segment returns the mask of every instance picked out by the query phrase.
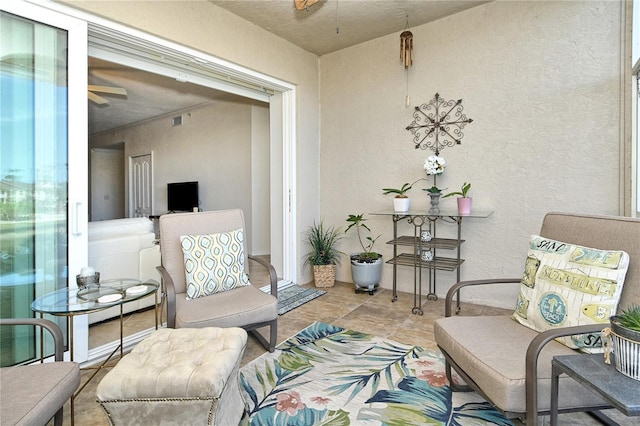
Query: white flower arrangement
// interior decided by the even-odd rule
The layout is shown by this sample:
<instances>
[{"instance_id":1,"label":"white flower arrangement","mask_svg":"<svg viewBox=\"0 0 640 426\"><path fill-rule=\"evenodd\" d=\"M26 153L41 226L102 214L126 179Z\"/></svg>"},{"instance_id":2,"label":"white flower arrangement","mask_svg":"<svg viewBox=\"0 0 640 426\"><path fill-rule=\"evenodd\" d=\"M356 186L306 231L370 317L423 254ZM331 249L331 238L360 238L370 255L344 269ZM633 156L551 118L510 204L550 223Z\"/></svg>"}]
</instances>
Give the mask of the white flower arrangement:
<instances>
[{"instance_id":1,"label":"white flower arrangement","mask_svg":"<svg viewBox=\"0 0 640 426\"><path fill-rule=\"evenodd\" d=\"M437 156L433 155L428 157L425 161L424 165L424 169L429 176L434 175L438 175L443 173L446 166L446 163L444 158Z\"/></svg>"}]
</instances>

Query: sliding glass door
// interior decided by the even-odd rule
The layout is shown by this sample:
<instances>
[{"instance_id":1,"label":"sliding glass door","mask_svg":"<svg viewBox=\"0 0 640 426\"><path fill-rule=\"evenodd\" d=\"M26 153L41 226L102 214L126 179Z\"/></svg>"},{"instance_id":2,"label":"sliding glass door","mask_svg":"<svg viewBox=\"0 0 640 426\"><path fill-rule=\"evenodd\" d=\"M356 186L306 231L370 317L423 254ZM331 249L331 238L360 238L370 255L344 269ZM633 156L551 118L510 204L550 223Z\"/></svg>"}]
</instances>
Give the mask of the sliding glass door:
<instances>
[{"instance_id":1,"label":"sliding glass door","mask_svg":"<svg viewBox=\"0 0 640 426\"><path fill-rule=\"evenodd\" d=\"M60 19L50 12L44 12L30 5L16 2L14 10L0 10L0 183L0 316L4 318L24 318L35 317L29 306L33 300L49 292L74 284L75 273L86 261L86 165L86 98L80 98L82 80L86 91L86 25L64 17ZM40 356L39 337L33 329L26 327L1 327L1 366L27 362ZM70 71L78 55L83 55L85 64L81 71L85 79L74 80L76 70ZM49 317L60 325L64 334L68 334L66 317ZM71 42L73 34L82 37L84 32L84 44ZM52 353L51 342L46 340L44 355ZM78 151L85 153L80 159Z\"/></svg>"}]
</instances>

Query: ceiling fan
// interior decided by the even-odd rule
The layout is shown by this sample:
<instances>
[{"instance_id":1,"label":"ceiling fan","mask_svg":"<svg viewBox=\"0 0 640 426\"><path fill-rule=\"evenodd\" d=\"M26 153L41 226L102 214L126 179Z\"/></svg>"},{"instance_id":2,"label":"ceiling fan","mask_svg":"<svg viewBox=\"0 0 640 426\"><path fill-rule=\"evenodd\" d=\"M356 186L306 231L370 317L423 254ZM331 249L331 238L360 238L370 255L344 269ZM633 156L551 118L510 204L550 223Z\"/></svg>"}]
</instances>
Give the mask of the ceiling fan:
<instances>
[{"instance_id":1,"label":"ceiling fan","mask_svg":"<svg viewBox=\"0 0 640 426\"><path fill-rule=\"evenodd\" d=\"M309 10L309 7L316 3L319 0L294 0L294 3L296 10L302 11L303 10Z\"/></svg>"},{"instance_id":2,"label":"ceiling fan","mask_svg":"<svg viewBox=\"0 0 640 426\"><path fill-rule=\"evenodd\" d=\"M119 95L126 96L127 92L125 88L106 86L88 85L88 99L93 102L100 105L108 104L109 101L101 96L100 96L93 92Z\"/></svg>"}]
</instances>

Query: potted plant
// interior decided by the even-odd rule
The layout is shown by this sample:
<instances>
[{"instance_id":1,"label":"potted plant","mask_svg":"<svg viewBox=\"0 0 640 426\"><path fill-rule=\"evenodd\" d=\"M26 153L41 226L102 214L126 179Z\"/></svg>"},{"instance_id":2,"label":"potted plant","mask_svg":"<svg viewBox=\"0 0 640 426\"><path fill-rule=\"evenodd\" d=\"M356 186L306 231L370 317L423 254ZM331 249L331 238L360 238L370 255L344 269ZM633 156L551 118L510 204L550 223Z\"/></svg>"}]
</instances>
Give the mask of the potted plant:
<instances>
[{"instance_id":1,"label":"potted plant","mask_svg":"<svg viewBox=\"0 0 640 426\"><path fill-rule=\"evenodd\" d=\"M456 195L461 196L457 199L458 207L458 211L460 215L471 214L472 198L467 196L468 193L471 187L471 184L465 181L462 186L460 191L452 192L445 195L442 197L444 198Z\"/></svg>"},{"instance_id":2,"label":"potted plant","mask_svg":"<svg viewBox=\"0 0 640 426\"><path fill-rule=\"evenodd\" d=\"M406 194L416 183L425 179L421 178L410 184L408 182L404 184L401 188L383 188L383 195L396 194L396 195L393 201L394 203L394 212L405 212L409 211L410 205L410 199Z\"/></svg>"},{"instance_id":3,"label":"potted plant","mask_svg":"<svg viewBox=\"0 0 640 426\"><path fill-rule=\"evenodd\" d=\"M423 168L428 176L433 176L433 186L427 189L424 189L430 197L430 206L429 213L436 214L440 213L439 204L440 198L443 190L437 187L437 176L444 173L446 162L444 158L437 155L432 155L426 158Z\"/></svg>"},{"instance_id":4,"label":"potted plant","mask_svg":"<svg viewBox=\"0 0 640 426\"><path fill-rule=\"evenodd\" d=\"M617 315L612 316L610 319L611 329L611 339L613 342L613 350L616 362L615 366L618 371L636 380L640 380L640 367L637 360L640 359L640 305L632 305L623 310Z\"/></svg>"},{"instance_id":5,"label":"potted plant","mask_svg":"<svg viewBox=\"0 0 640 426\"><path fill-rule=\"evenodd\" d=\"M345 233L354 228L355 228L362 251L358 253L354 253L350 255L351 270L356 292L358 294L361 290L368 291L372 296L379 283L382 273L382 255L373 251L374 245L380 235L374 238L370 235L363 236L365 233L370 234L371 230L365 223L364 214L354 215L350 214L347 220L349 224L345 231Z\"/></svg>"},{"instance_id":6,"label":"potted plant","mask_svg":"<svg viewBox=\"0 0 640 426\"><path fill-rule=\"evenodd\" d=\"M336 265L339 264L341 252L336 248L337 244L342 237L340 230L332 226L326 227L322 219L319 223L315 223L307 229L306 240L311 249L305 256L304 266L311 264L313 271L315 287L333 287L335 282L336 270Z\"/></svg>"}]
</instances>

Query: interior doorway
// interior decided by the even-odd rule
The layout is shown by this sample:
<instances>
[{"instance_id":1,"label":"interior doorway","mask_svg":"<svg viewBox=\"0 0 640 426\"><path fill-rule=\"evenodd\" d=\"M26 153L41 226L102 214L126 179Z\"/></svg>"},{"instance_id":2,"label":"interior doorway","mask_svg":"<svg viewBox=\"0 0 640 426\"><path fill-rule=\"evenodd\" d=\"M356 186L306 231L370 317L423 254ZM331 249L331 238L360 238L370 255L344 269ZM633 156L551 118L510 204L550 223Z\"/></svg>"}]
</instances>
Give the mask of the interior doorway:
<instances>
[{"instance_id":1,"label":"interior doorway","mask_svg":"<svg viewBox=\"0 0 640 426\"><path fill-rule=\"evenodd\" d=\"M232 94L268 103L267 118L269 129L269 155L265 160L271 164L268 171L269 217L265 222L269 224L271 260L278 272L278 276L284 280L294 281L296 276L296 242L295 217L296 213L295 172L295 86L214 58L148 35L142 35L116 24L106 26L89 23L89 56L140 69L177 80L186 80L203 88L214 88L227 91ZM185 73L184 69L177 71L174 65L181 61L171 62L177 56L189 58L189 66L197 67ZM239 85L231 85L226 81L219 80L220 70L234 77L228 81L241 81ZM139 334L133 339L124 341L134 343L145 334ZM92 354L98 351L90 350L90 357L95 358ZM159 157L154 154L152 164ZM163 57L162 62L152 59ZM136 55L136 49L140 49L141 53ZM212 68L216 68L216 72L211 72ZM127 182L125 188L131 187Z\"/></svg>"},{"instance_id":2,"label":"interior doorway","mask_svg":"<svg viewBox=\"0 0 640 426\"><path fill-rule=\"evenodd\" d=\"M90 184L89 199L90 210L89 213L89 221L98 221L121 218L125 217L125 205L124 201L125 195L124 179L125 175L124 166L124 144L118 144L107 148L94 148L90 150L89 175Z\"/></svg>"},{"instance_id":3,"label":"interior doorway","mask_svg":"<svg viewBox=\"0 0 640 426\"><path fill-rule=\"evenodd\" d=\"M129 157L129 172L130 186L129 195L130 217L148 217L152 215L153 197L153 158L152 153Z\"/></svg>"}]
</instances>

